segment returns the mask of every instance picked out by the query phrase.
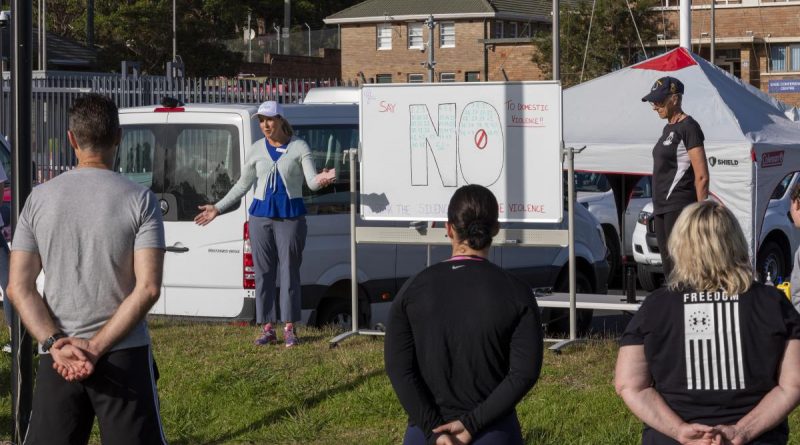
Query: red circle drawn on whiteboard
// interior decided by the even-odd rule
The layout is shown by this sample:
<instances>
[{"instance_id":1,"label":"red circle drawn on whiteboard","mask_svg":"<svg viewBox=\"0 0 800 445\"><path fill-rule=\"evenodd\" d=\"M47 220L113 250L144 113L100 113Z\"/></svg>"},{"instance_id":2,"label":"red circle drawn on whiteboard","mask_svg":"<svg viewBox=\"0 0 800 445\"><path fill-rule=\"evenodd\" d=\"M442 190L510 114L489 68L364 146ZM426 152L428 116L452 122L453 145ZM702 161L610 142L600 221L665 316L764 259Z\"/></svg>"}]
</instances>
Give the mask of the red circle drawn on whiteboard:
<instances>
[{"instance_id":1,"label":"red circle drawn on whiteboard","mask_svg":"<svg viewBox=\"0 0 800 445\"><path fill-rule=\"evenodd\" d=\"M486 146L488 141L488 137L485 130L481 129L476 132L474 140L475 144L478 149L484 149Z\"/></svg>"}]
</instances>

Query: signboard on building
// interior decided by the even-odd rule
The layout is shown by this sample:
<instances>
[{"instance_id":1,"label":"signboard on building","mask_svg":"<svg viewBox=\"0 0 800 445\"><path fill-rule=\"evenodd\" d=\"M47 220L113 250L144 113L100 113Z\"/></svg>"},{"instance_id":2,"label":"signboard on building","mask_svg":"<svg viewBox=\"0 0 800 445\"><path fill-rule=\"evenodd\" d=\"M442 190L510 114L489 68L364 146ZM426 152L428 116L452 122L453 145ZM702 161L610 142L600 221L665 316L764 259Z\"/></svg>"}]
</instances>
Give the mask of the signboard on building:
<instances>
[{"instance_id":1,"label":"signboard on building","mask_svg":"<svg viewBox=\"0 0 800 445\"><path fill-rule=\"evenodd\" d=\"M454 191L464 184L479 184L487 187L498 197L500 221L535 222L559 222L562 217L562 168L560 158L561 124L561 86L553 82L509 82L503 83L421 84L366 85L362 88L361 107L361 192L362 216L369 220L447 221L447 205Z\"/></svg>"},{"instance_id":2,"label":"signboard on building","mask_svg":"<svg viewBox=\"0 0 800 445\"><path fill-rule=\"evenodd\" d=\"M768 85L768 93L800 93L800 79L779 79L777 80L769 80Z\"/></svg>"}]
</instances>

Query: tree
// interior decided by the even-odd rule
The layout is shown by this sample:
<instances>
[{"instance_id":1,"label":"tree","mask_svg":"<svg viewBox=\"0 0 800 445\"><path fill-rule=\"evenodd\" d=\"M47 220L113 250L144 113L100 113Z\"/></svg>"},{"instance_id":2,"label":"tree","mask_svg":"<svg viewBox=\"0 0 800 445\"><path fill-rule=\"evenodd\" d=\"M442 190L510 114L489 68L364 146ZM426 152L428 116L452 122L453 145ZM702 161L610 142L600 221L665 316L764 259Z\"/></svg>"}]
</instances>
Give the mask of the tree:
<instances>
[{"instance_id":1,"label":"tree","mask_svg":"<svg viewBox=\"0 0 800 445\"><path fill-rule=\"evenodd\" d=\"M242 0L235 2L228 0L176 0L177 53L185 64L187 76L235 75L239 70L242 55L227 48L223 41L241 37L241 30L246 26L248 11L252 11L253 20L260 17L282 24L284 2L279 0ZM172 60L172 0L95 0L95 41L101 68L110 71L119 70L121 60L140 61L143 73L158 74L164 73L166 62ZM86 0L48 0L48 31L78 41L86 42ZM301 28L305 22L314 28L322 27L322 18L361 1L362 0L332 0L328 1L292 0L292 24Z\"/></svg>"},{"instance_id":2,"label":"tree","mask_svg":"<svg viewBox=\"0 0 800 445\"><path fill-rule=\"evenodd\" d=\"M615 0L595 0L593 18L592 16L592 0L584 0L577 4L562 3L560 18L560 75L563 86L568 87L586 81L640 61L643 54L636 27L645 45L654 41L657 33L669 33L659 15L650 8L658 5L658 0L629 1L630 11L625 1ZM532 59L540 67L547 78L552 78L552 33L548 32L533 38L537 49ZM586 55L585 68L583 62L591 20L591 28ZM647 55L652 56L651 50L647 49Z\"/></svg>"}]
</instances>

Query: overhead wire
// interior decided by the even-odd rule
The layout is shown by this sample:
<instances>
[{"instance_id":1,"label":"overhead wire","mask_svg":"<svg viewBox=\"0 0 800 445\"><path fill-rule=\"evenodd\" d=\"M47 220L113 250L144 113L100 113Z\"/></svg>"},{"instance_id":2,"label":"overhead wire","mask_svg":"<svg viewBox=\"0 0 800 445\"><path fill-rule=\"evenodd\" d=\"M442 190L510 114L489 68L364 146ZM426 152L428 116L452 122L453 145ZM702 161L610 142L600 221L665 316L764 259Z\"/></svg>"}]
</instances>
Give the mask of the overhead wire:
<instances>
[{"instance_id":1,"label":"overhead wire","mask_svg":"<svg viewBox=\"0 0 800 445\"><path fill-rule=\"evenodd\" d=\"M580 76L579 83L582 83L587 58L590 39L593 21L594 14L595 12L595 8L597 0L593 0L589 26L587 34L587 37L584 52L582 66Z\"/></svg>"},{"instance_id":2,"label":"overhead wire","mask_svg":"<svg viewBox=\"0 0 800 445\"><path fill-rule=\"evenodd\" d=\"M646 59L647 57L647 52L644 45L639 32L635 17L634 16L628 0L625 0L628 10L632 19L633 24L643 52L643 53Z\"/></svg>"}]
</instances>

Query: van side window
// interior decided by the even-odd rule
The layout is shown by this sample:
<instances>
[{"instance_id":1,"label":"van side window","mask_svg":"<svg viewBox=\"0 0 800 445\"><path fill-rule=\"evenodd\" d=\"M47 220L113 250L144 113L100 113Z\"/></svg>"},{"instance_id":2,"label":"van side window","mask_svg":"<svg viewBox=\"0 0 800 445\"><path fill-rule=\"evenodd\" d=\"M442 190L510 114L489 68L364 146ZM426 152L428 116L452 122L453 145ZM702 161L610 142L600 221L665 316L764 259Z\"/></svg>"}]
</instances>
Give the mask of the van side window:
<instances>
[{"instance_id":1,"label":"van side window","mask_svg":"<svg viewBox=\"0 0 800 445\"><path fill-rule=\"evenodd\" d=\"M312 191L304 185L303 195L308 214L337 214L349 212L350 198L350 170L349 159L344 152L349 149L358 147L358 127L354 125L326 125L324 126L294 126L295 135L304 140L311 148L314 162L317 170L322 172L323 168L336 169L336 181L331 185L317 191Z\"/></svg>"},{"instance_id":2,"label":"van side window","mask_svg":"<svg viewBox=\"0 0 800 445\"><path fill-rule=\"evenodd\" d=\"M174 141L174 145L170 144L166 147L164 193L172 194L175 198L177 206L177 216L179 221L191 221L196 215L198 206L219 201L231 188L239 176L239 134L236 126L218 125L180 125L169 127L175 131L175 135L164 140Z\"/></svg>"},{"instance_id":3,"label":"van side window","mask_svg":"<svg viewBox=\"0 0 800 445\"><path fill-rule=\"evenodd\" d=\"M118 150L115 168L118 172L137 183L149 188L153 185L153 171L154 151L156 144L155 140L156 138L153 128L136 126L128 126L123 133L123 137Z\"/></svg>"}]
</instances>

